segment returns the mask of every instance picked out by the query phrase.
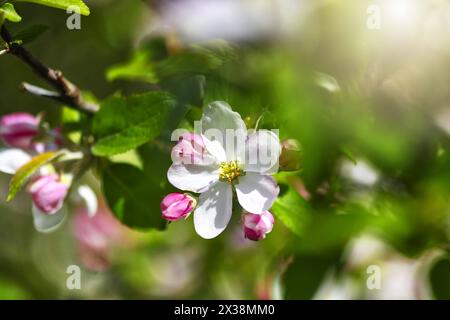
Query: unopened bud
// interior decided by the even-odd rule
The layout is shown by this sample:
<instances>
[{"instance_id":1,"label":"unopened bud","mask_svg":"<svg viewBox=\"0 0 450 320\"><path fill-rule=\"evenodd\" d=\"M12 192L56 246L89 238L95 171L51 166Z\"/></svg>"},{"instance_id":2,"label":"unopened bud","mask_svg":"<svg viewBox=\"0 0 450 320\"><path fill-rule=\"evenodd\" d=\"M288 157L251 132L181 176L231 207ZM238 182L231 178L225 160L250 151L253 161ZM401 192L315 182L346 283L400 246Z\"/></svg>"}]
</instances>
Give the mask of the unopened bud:
<instances>
[{"instance_id":1,"label":"unopened bud","mask_svg":"<svg viewBox=\"0 0 450 320\"><path fill-rule=\"evenodd\" d=\"M192 197L188 195L180 193L171 193L165 197L162 201L160 205L162 213L163 219L170 221L177 221L182 219L186 219L194 209L196 205L196 200Z\"/></svg>"}]
</instances>

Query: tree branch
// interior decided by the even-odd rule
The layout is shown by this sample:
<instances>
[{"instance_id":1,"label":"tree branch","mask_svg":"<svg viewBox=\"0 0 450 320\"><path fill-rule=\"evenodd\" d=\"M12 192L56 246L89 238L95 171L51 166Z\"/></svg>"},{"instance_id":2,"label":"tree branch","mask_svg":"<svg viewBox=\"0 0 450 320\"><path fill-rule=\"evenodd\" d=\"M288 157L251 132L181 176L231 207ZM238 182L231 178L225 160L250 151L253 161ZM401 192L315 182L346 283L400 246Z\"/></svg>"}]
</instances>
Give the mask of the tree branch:
<instances>
[{"instance_id":1,"label":"tree branch","mask_svg":"<svg viewBox=\"0 0 450 320\"><path fill-rule=\"evenodd\" d=\"M93 114L99 110L98 105L87 102L83 99L80 89L63 76L62 72L50 68L46 66L38 60L28 51L22 46L14 42L11 35L4 25L2 25L0 33L2 38L7 44L7 52L17 57L31 68L36 75L51 85L58 92L53 92L27 84L26 83L23 87L25 91L58 101L62 102L75 109L88 114ZM47 94L42 94L45 90Z\"/></svg>"}]
</instances>

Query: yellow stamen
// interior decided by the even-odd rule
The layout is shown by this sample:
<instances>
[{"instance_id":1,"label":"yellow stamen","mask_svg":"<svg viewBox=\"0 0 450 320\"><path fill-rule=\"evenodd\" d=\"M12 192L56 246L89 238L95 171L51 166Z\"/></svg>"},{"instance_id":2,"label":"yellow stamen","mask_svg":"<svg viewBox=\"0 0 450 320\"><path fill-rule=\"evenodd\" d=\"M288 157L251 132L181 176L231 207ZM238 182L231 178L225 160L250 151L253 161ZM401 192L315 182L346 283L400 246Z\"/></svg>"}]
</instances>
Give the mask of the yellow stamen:
<instances>
[{"instance_id":1,"label":"yellow stamen","mask_svg":"<svg viewBox=\"0 0 450 320\"><path fill-rule=\"evenodd\" d=\"M231 161L229 162L223 162L220 164L219 175L219 180L225 182L232 182L240 176L246 175L245 174L245 173L239 165L238 161Z\"/></svg>"}]
</instances>

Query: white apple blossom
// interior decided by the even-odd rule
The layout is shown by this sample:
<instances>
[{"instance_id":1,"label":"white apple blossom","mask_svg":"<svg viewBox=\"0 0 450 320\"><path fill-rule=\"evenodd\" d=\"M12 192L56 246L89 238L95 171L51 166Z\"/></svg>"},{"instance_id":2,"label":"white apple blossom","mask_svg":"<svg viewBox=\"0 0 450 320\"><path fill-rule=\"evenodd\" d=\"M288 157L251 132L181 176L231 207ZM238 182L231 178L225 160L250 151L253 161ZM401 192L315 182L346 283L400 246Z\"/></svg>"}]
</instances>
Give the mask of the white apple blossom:
<instances>
[{"instance_id":1,"label":"white apple blossom","mask_svg":"<svg viewBox=\"0 0 450 320\"><path fill-rule=\"evenodd\" d=\"M268 130L248 131L244 122L239 114L233 111L226 102L213 102L206 107L201 121L201 137L205 147L200 149L202 155L194 163L175 161L169 169L167 174L169 182L174 186L182 190L200 193L198 205L194 212L194 223L196 232L205 239L210 239L219 235L226 227L232 215L233 189L235 190L239 204L248 212L259 214L269 209L279 194L279 188L275 180L271 175L278 171L278 161L281 151L280 141L276 134ZM230 140L230 132L234 134Z\"/></svg>"}]
</instances>

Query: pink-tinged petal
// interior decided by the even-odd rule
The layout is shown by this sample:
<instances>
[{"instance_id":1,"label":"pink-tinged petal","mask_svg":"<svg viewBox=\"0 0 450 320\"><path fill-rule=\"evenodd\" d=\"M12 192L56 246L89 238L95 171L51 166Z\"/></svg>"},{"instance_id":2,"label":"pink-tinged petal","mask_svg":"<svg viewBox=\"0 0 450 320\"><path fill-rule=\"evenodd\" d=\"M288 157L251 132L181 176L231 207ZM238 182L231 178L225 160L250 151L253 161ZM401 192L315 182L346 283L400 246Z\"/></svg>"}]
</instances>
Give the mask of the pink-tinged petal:
<instances>
[{"instance_id":1,"label":"pink-tinged petal","mask_svg":"<svg viewBox=\"0 0 450 320\"><path fill-rule=\"evenodd\" d=\"M264 239L268 233L272 231L274 223L274 219L272 214L268 211L264 211L264 212L256 214L250 213L243 213L243 224L245 237L249 239L254 241L258 241Z\"/></svg>"},{"instance_id":2,"label":"pink-tinged petal","mask_svg":"<svg viewBox=\"0 0 450 320\"><path fill-rule=\"evenodd\" d=\"M186 219L194 209L196 205L196 200L190 196L185 194L179 193L171 193L164 198L160 204L162 215L165 220L172 221L176 221Z\"/></svg>"},{"instance_id":3,"label":"pink-tinged petal","mask_svg":"<svg viewBox=\"0 0 450 320\"><path fill-rule=\"evenodd\" d=\"M169 182L175 187L181 190L194 192L196 193L200 193L207 189L214 183L218 180L219 174L219 168L215 166L187 165L179 164L173 164L169 169L167 175Z\"/></svg>"},{"instance_id":4,"label":"pink-tinged petal","mask_svg":"<svg viewBox=\"0 0 450 320\"><path fill-rule=\"evenodd\" d=\"M59 180L59 176L55 174L50 174L52 175L41 176L31 183L27 190L31 193L34 205L41 211L47 214L52 215L59 211L62 207L69 188L69 186Z\"/></svg>"},{"instance_id":5,"label":"pink-tinged petal","mask_svg":"<svg viewBox=\"0 0 450 320\"><path fill-rule=\"evenodd\" d=\"M207 151L201 136L193 133L185 133L180 137L178 142L173 148L171 154L172 160L174 164L182 164L211 165L216 162L215 158Z\"/></svg>"},{"instance_id":6,"label":"pink-tinged petal","mask_svg":"<svg viewBox=\"0 0 450 320\"><path fill-rule=\"evenodd\" d=\"M33 140L39 133L39 119L31 114L18 112L20 113L14 113L3 116L0 120L0 137L8 146L25 149L31 148L33 144Z\"/></svg>"},{"instance_id":7,"label":"pink-tinged petal","mask_svg":"<svg viewBox=\"0 0 450 320\"><path fill-rule=\"evenodd\" d=\"M220 161L229 161L236 160L237 150L245 141L247 134L246 126L239 113L233 111L229 105L225 102L219 101L211 103L204 108L204 112L201 121L203 140L208 151Z\"/></svg>"},{"instance_id":8,"label":"pink-tinged petal","mask_svg":"<svg viewBox=\"0 0 450 320\"><path fill-rule=\"evenodd\" d=\"M31 160L31 156L23 150L19 149L4 149L0 151L0 172L10 174L14 174L18 169Z\"/></svg>"},{"instance_id":9,"label":"pink-tinged petal","mask_svg":"<svg viewBox=\"0 0 450 320\"><path fill-rule=\"evenodd\" d=\"M243 146L239 151L238 158L244 167L245 171L263 174L273 174L278 171L279 163L279 159L281 152L281 145L277 134L268 130L259 130L248 135L246 143Z\"/></svg>"},{"instance_id":10,"label":"pink-tinged petal","mask_svg":"<svg viewBox=\"0 0 450 320\"><path fill-rule=\"evenodd\" d=\"M194 223L197 234L203 238L210 239L217 237L227 226L230 220L232 212L232 189L230 184L218 182L200 195L199 204L194 213Z\"/></svg>"},{"instance_id":11,"label":"pink-tinged petal","mask_svg":"<svg viewBox=\"0 0 450 320\"><path fill-rule=\"evenodd\" d=\"M241 176L237 185L235 185L237 195L240 205L247 211L256 213L268 210L276 199L279 193L279 188L274 178L270 176L253 173L247 173L245 176Z\"/></svg>"}]
</instances>

